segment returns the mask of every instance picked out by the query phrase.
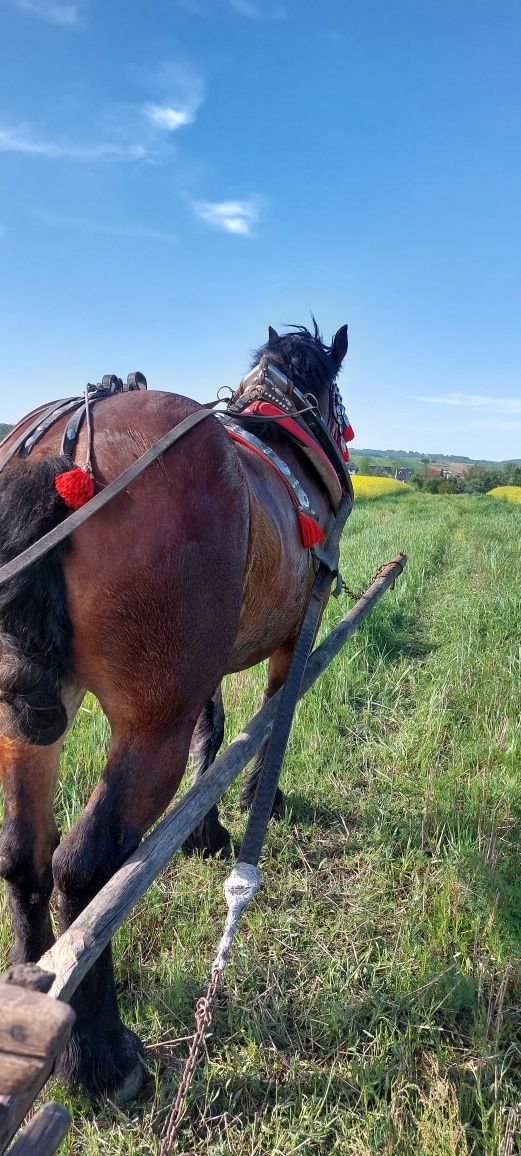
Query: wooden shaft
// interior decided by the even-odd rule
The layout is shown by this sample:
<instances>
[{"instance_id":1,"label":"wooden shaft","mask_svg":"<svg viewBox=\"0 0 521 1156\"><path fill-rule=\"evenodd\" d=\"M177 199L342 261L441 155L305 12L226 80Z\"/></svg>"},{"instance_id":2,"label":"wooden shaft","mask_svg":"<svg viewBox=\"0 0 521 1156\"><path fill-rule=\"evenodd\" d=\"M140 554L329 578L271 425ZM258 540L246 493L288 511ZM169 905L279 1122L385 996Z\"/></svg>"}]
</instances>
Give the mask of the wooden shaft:
<instances>
[{"instance_id":1,"label":"wooden shaft","mask_svg":"<svg viewBox=\"0 0 521 1156\"><path fill-rule=\"evenodd\" d=\"M40 967L57 975L49 994L65 1002L73 994L92 965L161 870L165 866L209 810L254 756L269 736L280 691L247 723L244 730L214 762L203 778L191 787L172 811L165 816L153 831L100 891L69 928L39 961ZM307 664L302 686L301 697L312 685L405 567L408 558L401 554L383 568L362 597L311 655ZM30 1105L24 1097L0 1097L0 1153L14 1133Z\"/></svg>"},{"instance_id":2,"label":"wooden shaft","mask_svg":"<svg viewBox=\"0 0 521 1156\"><path fill-rule=\"evenodd\" d=\"M75 1018L74 1011L43 994L8 983L0 983L0 1094L18 1095L36 1089L35 1094L41 1086L38 1082L41 1073L63 1048L68 1041Z\"/></svg>"},{"instance_id":3,"label":"wooden shaft","mask_svg":"<svg viewBox=\"0 0 521 1156\"><path fill-rule=\"evenodd\" d=\"M39 961L40 968L54 972L56 977L49 994L61 1000L68 1000L92 965L161 870L260 748L269 735L280 691L247 723L244 730L216 760L203 778L197 781L99 892L69 928ZM407 558L402 554L385 566L362 597L310 657L304 677L301 695L305 693L336 655L405 566Z\"/></svg>"},{"instance_id":4,"label":"wooden shaft","mask_svg":"<svg viewBox=\"0 0 521 1156\"><path fill-rule=\"evenodd\" d=\"M50 1101L41 1107L9 1150L9 1156L53 1156L67 1132L72 1121L69 1113L60 1103Z\"/></svg>"}]
</instances>

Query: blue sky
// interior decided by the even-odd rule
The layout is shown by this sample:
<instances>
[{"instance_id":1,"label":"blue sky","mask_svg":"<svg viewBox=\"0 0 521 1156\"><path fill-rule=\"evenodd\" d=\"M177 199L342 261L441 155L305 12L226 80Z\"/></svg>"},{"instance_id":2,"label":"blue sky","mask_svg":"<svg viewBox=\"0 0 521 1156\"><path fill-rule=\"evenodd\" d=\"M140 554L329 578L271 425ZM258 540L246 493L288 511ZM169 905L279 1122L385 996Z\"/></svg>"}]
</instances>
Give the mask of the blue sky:
<instances>
[{"instance_id":1,"label":"blue sky","mask_svg":"<svg viewBox=\"0 0 521 1156\"><path fill-rule=\"evenodd\" d=\"M0 19L0 234L2 361L0 420L14 420L39 402L81 391L85 381L140 367L153 385L209 400L223 384L235 385L270 325L308 321L312 309L327 339L345 320L349 323L350 349L340 383L359 447L418 449L497 459L521 457L521 158L521 6L514 0L287 0L2 0Z\"/></svg>"}]
</instances>

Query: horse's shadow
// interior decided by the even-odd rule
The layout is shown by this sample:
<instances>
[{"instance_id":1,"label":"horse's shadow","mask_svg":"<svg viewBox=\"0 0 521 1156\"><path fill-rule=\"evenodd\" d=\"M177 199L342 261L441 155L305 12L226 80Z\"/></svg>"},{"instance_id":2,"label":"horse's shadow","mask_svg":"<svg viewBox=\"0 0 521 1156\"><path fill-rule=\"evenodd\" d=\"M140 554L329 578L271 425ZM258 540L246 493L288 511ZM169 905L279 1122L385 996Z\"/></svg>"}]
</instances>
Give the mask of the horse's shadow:
<instances>
[{"instance_id":1,"label":"horse's shadow","mask_svg":"<svg viewBox=\"0 0 521 1156\"><path fill-rule=\"evenodd\" d=\"M343 826L338 809L330 808L315 800L310 800L309 796L294 791L292 792L284 791L284 818L286 824L295 825L299 828L308 828L317 827L324 830L341 830Z\"/></svg>"},{"instance_id":2,"label":"horse's shadow","mask_svg":"<svg viewBox=\"0 0 521 1156\"><path fill-rule=\"evenodd\" d=\"M394 606L391 613L388 606L376 607L372 615L368 617L362 627L364 643L369 660L384 661L386 665L391 665L405 658L423 660L437 648L418 622L417 615L408 608Z\"/></svg>"}]
</instances>

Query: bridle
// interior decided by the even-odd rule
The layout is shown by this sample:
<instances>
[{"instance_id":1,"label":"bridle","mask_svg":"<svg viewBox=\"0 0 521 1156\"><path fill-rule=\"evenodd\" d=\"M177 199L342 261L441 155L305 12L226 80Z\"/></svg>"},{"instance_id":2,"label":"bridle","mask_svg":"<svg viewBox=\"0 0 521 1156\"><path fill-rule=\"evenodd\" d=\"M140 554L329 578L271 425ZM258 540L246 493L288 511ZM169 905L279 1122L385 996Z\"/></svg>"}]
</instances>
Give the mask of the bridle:
<instances>
[{"instance_id":1,"label":"bridle","mask_svg":"<svg viewBox=\"0 0 521 1156\"><path fill-rule=\"evenodd\" d=\"M327 422L322 415L316 397L310 392L303 393L281 368L270 360L269 354L264 354L256 365L243 377L228 403L226 411L244 423L264 420L261 415L252 412L266 402L282 411L279 417L272 413L269 420L275 422L289 416L306 427L325 452L338 475L343 489L348 476L347 465L349 453L347 444L354 436L337 383L333 381L329 389L329 405Z\"/></svg>"}]
</instances>

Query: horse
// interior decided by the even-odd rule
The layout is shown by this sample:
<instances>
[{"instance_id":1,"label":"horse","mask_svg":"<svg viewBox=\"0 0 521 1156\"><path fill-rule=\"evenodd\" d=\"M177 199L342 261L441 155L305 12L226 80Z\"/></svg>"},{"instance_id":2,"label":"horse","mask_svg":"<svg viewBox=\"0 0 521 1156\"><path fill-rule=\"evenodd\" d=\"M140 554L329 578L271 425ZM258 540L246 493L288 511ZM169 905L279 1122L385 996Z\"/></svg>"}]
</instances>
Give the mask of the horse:
<instances>
[{"instance_id":1,"label":"horse","mask_svg":"<svg viewBox=\"0 0 521 1156\"><path fill-rule=\"evenodd\" d=\"M332 496L304 446L288 437L282 425L299 397L298 423L310 443L308 420L318 422L338 455L346 423L336 380L347 350L347 325L341 327L327 346L313 317L314 333L299 325L280 335L270 326L268 341L253 354L251 380L261 365L271 371L262 380L287 384L284 390L261 386L236 439L217 416L207 417L69 537L0 589L0 770L6 813L0 836L0 872L5 881L15 929L14 961L35 962L54 942L48 901L56 888L59 929L64 931L133 851L176 794L192 747L198 776L203 775L222 744L224 716L220 686L224 676L269 659L265 700L277 692L285 680L314 576L312 551L303 540L303 524L314 524L319 539L332 518ZM120 1020L109 944L70 1000L77 1016L71 1039L59 1062L60 1075L91 1093L125 1100L136 1094L142 1075L141 1041ZM43 432L28 455L13 454L0 475L0 565L9 561L70 515L56 481L75 466L59 449L68 419L63 413ZM99 492L172 428L201 406L175 393L135 389L107 396L91 410L91 429L81 426L74 452L77 461L92 450L91 468ZM64 739L87 690L96 696L109 722L111 737L104 771L76 824L60 841L53 810L57 766ZM184 847L185 853L230 854L230 838L214 806ZM251 804L262 763L262 750L245 780L240 805ZM29 414L3 442L2 453L31 427ZM276 395L283 409L280 422L262 406ZM235 396L237 415L250 395L247 379ZM279 461L279 470L258 450L257 440ZM344 490L352 485L345 470Z\"/></svg>"}]
</instances>

